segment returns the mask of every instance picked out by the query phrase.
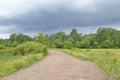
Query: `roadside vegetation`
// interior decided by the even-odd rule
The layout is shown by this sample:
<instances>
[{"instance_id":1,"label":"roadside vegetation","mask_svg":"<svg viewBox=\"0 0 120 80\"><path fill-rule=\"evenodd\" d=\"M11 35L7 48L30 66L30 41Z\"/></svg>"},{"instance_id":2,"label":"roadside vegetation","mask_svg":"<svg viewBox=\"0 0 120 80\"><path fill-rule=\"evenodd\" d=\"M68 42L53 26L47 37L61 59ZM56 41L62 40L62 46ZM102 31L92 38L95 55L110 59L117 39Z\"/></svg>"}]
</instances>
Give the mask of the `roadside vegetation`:
<instances>
[{"instance_id":1,"label":"roadside vegetation","mask_svg":"<svg viewBox=\"0 0 120 80\"><path fill-rule=\"evenodd\" d=\"M60 49L60 51L62 51L67 54L69 54L77 58L82 60L91 61L97 64L103 71L106 75L107 76L107 80L120 80L120 49Z\"/></svg>"},{"instance_id":2,"label":"roadside vegetation","mask_svg":"<svg viewBox=\"0 0 120 80\"><path fill-rule=\"evenodd\" d=\"M14 38L15 39L17 39L16 37L20 36L18 35L14 35L14 36L11 41L9 39L7 42L9 41L10 41L9 44L5 44L5 43L2 45L1 44L0 53L0 76L3 76L8 75L22 68L27 67L32 64L36 61L43 59L47 54L47 46L43 43L38 41L38 40L36 42L36 39L39 39L41 40L41 37L38 37L42 35L43 40L45 38L43 34L41 32L40 35L35 38L35 40L31 41L33 40L28 41L30 40L25 40L24 42L24 40L20 42L18 40L22 39L22 38L21 38L17 40L15 40L19 42L15 42ZM21 34L24 36L26 35ZM23 40L24 39L26 38L23 38ZM30 39L29 37L28 39ZM5 41L5 42L7 41L3 40ZM12 41L14 42L11 42Z\"/></svg>"}]
</instances>

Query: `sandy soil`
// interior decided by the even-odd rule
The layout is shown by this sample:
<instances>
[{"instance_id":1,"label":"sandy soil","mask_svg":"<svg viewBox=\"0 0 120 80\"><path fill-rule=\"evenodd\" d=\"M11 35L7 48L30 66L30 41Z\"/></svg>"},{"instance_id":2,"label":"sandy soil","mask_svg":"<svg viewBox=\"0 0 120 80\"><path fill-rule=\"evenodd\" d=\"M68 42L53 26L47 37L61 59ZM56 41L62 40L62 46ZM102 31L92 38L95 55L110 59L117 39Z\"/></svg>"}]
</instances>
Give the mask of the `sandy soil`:
<instances>
[{"instance_id":1,"label":"sandy soil","mask_svg":"<svg viewBox=\"0 0 120 80\"><path fill-rule=\"evenodd\" d=\"M0 77L0 80L105 80L105 76L103 72L97 67L97 65L91 62L80 60L75 58L71 56L58 51L50 50L48 56L41 61L38 62L27 68L20 70L13 74L9 76L4 77Z\"/></svg>"}]
</instances>

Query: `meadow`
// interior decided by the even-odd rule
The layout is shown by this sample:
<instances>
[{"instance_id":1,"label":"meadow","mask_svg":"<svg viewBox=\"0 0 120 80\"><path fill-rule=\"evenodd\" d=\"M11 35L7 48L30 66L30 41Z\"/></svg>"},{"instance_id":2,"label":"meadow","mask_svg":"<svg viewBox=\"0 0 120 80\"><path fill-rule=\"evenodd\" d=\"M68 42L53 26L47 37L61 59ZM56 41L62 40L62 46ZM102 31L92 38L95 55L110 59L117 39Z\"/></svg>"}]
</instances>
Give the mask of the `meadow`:
<instances>
[{"instance_id":1,"label":"meadow","mask_svg":"<svg viewBox=\"0 0 120 80\"><path fill-rule=\"evenodd\" d=\"M107 79L108 80L120 80L120 49L60 49L60 51L62 51L67 54L69 54L79 59L93 62L97 64L99 68L100 67L106 75Z\"/></svg>"}]
</instances>

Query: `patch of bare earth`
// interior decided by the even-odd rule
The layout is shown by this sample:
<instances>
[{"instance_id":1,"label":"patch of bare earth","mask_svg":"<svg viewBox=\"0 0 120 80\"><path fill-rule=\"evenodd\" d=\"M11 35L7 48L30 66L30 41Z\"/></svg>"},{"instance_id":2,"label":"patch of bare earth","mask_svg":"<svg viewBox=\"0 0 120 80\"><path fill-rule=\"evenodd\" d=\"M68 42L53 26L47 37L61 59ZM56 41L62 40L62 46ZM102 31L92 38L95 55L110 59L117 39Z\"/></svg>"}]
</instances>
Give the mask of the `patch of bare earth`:
<instances>
[{"instance_id":1,"label":"patch of bare earth","mask_svg":"<svg viewBox=\"0 0 120 80\"><path fill-rule=\"evenodd\" d=\"M64 53L52 50L50 50L48 56L44 59L41 61L40 61L25 69L20 70L17 72L9 76L3 77L0 78L0 80L105 80L105 76L104 74L94 63L90 62L77 59L69 55L65 54Z\"/></svg>"}]
</instances>

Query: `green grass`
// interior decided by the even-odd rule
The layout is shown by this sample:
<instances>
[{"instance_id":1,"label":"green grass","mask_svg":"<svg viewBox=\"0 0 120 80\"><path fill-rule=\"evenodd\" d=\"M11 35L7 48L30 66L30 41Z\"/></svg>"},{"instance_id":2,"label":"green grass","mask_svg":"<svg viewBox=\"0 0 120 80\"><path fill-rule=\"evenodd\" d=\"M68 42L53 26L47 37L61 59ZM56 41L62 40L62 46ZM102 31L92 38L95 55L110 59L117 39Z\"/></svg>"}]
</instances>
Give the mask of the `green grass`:
<instances>
[{"instance_id":1,"label":"green grass","mask_svg":"<svg viewBox=\"0 0 120 80\"><path fill-rule=\"evenodd\" d=\"M37 61L43 58L44 57L43 53L35 54L29 54L25 56L20 55L16 56L14 56L9 53L3 53L5 54L0 54L0 76L4 76L9 75L14 72L22 68L28 67L30 65L36 61Z\"/></svg>"},{"instance_id":2,"label":"green grass","mask_svg":"<svg viewBox=\"0 0 120 80\"><path fill-rule=\"evenodd\" d=\"M17 45L17 47L10 47L2 49L0 49L0 76L4 76L9 75L14 72L22 68L28 67L30 65L34 63L34 62L39 60L43 58L47 55L47 51L48 51L46 46L36 42L28 42L21 44Z\"/></svg>"},{"instance_id":3,"label":"green grass","mask_svg":"<svg viewBox=\"0 0 120 80\"><path fill-rule=\"evenodd\" d=\"M94 62L103 70L106 75L107 79L108 80L120 80L120 49L70 49L72 50L68 49L64 49L60 50L75 57L80 59Z\"/></svg>"}]
</instances>

